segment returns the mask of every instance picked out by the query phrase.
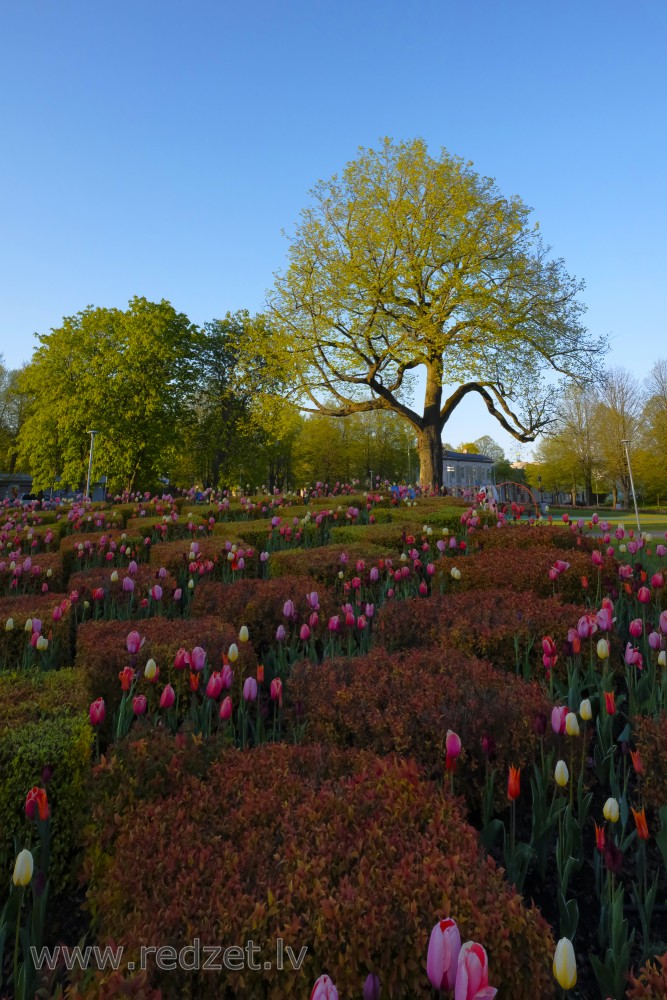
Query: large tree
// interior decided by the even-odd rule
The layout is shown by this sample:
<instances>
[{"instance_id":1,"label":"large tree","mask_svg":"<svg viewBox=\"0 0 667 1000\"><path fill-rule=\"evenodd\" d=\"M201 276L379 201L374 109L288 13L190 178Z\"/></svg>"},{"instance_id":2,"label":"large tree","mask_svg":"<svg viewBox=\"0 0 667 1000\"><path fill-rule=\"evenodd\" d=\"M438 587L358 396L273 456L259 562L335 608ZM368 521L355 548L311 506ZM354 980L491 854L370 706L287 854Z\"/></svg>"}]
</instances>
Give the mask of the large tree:
<instances>
[{"instance_id":1,"label":"large tree","mask_svg":"<svg viewBox=\"0 0 667 1000\"><path fill-rule=\"evenodd\" d=\"M38 337L39 345L19 378L19 387L30 398L30 409L19 433L20 457L30 465L35 489L48 487L59 474L64 485L79 486L85 478L90 440L88 430L97 429L93 477L106 473L113 488L154 485L177 455L183 434L193 380L193 359L198 343L198 332L185 315L177 312L167 300L156 303L135 297L126 310L89 307L73 317L65 317L60 327Z\"/></svg>"},{"instance_id":2,"label":"large tree","mask_svg":"<svg viewBox=\"0 0 667 1000\"><path fill-rule=\"evenodd\" d=\"M549 420L549 402L554 399L554 380L587 381L604 345L589 338L581 322L580 284L566 273L562 261L552 259L529 220L530 211L518 197L504 198L494 183L443 149L437 157L430 156L422 139L398 144L386 138L378 150L362 150L341 175L318 183L290 242L288 268L278 278L268 301L275 330L273 361L297 380L299 402L307 409L335 416L380 409L396 411L411 425L418 439L421 481L436 486L442 482L442 430L456 407L470 392L479 394L490 412L518 441L532 441ZM410 390L417 368L426 372L423 404L419 410L411 404ZM445 386L457 386L446 397Z\"/></svg>"}]
</instances>

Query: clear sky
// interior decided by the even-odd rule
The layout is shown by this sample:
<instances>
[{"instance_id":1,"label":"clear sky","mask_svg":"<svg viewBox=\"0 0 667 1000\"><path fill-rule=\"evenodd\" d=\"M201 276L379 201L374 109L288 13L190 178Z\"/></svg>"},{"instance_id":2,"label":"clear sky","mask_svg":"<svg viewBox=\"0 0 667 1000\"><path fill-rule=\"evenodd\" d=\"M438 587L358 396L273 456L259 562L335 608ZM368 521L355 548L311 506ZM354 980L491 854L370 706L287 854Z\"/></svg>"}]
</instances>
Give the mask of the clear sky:
<instances>
[{"instance_id":1,"label":"clear sky","mask_svg":"<svg viewBox=\"0 0 667 1000\"><path fill-rule=\"evenodd\" d=\"M610 364L626 366L643 378L655 358L667 356L665 309L666 240L667 4L662 0L439 0L357 0L235 3L213 0L0 0L0 351L12 368L31 357L34 331L44 332L88 304L123 307L134 294L169 300L198 324L238 308L261 310L273 273L285 264L284 229L290 232L314 182L341 169L358 151L386 134L398 140L422 136L435 151L443 145L533 207L544 237L571 272L585 279L588 327L611 338ZM512 440L471 396L444 431L454 445L489 432L514 456Z\"/></svg>"}]
</instances>

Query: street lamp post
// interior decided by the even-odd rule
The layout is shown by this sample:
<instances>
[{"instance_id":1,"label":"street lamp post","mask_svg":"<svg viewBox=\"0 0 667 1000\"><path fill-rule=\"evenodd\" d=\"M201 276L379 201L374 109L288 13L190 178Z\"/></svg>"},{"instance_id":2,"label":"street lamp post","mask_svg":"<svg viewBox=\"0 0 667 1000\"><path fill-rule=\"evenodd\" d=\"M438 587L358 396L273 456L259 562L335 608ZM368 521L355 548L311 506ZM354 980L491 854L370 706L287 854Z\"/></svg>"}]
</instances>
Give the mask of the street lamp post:
<instances>
[{"instance_id":1,"label":"street lamp post","mask_svg":"<svg viewBox=\"0 0 667 1000\"><path fill-rule=\"evenodd\" d=\"M629 443L630 443L628 439L623 439L621 443L624 445L625 449L626 457L630 479L630 482L633 499L638 531L641 536L641 530L640 521L637 502L633 479L631 466L628 447Z\"/></svg>"},{"instance_id":2,"label":"street lamp post","mask_svg":"<svg viewBox=\"0 0 667 1000\"><path fill-rule=\"evenodd\" d=\"M91 436L91 442L90 449L88 470L85 496L89 499L92 469L95 435L99 433L99 431L91 429L89 432Z\"/></svg>"}]
</instances>

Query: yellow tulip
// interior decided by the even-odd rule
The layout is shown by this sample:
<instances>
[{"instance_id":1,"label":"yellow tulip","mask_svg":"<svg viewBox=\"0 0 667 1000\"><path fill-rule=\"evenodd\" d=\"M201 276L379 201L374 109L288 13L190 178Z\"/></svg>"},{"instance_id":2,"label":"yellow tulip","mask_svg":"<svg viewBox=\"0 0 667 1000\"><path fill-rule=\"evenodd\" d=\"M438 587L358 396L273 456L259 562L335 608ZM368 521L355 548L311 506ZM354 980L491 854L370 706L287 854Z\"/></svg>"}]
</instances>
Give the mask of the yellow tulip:
<instances>
[{"instance_id":1,"label":"yellow tulip","mask_svg":"<svg viewBox=\"0 0 667 1000\"><path fill-rule=\"evenodd\" d=\"M606 800L603 809L603 814L605 819L610 822L614 823L618 822L620 814L619 803L615 798L611 797Z\"/></svg>"},{"instance_id":2,"label":"yellow tulip","mask_svg":"<svg viewBox=\"0 0 667 1000\"><path fill-rule=\"evenodd\" d=\"M234 663L238 658L239 653L238 652L238 648L235 643L232 643L229 648L228 653L228 658L230 662Z\"/></svg>"},{"instance_id":3,"label":"yellow tulip","mask_svg":"<svg viewBox=\"0 0 667 1000\"><path fill-rule=\"evenodd\" d=\"M152 681L154 680L157 674L157 666L155 660L151 657L147 662L145 666L144 674L147 680Z\"/></svg>"},{"instance_id":4,"label":"yellow tulip","mask_svg":"<svg viewBox=\"0 0 667 1000\"><path fill-rule=\"evenodd\" d=\"M25 887L29 884L32 878L34 867L33 857L30 851L23 849L18 855L16 859L13 875L13 882L15 886Z\"/></svg>"},{"instance_id":5,"label":"yellow tulip","mask_svg":"<svg viewBox=\"0 0 667 1000\"><path fill-rule=\"evenodd\" d=\"M566 938L561 938L557 944L553 961L553 974L562 989L568 990L574 987L577 981L577 974L576 961L572 942Z\"/></svg>"},{"instance_id":6,"label":"yellow tulip","mask_svg":"<svg viewBox=\"0 0 667 1000\"><path fill-rule=\"evenodd\" d=\"M566 787L569 780L569 773L566 762L560 759L557 764L555 770L555 779L557 784L561 787Z\"/></svg>"},{"instance_id":7,"label":"yellow tulip","mask_svg":"<svg viewBox=\"0 0 667 1000\"><path fill-rule=\"evenodd\" d=\"M592 717L592 713L591 704L589 699L584 699L581 703L579 713L583 721L590 721Z\"/></svg>"},{"instance_id":8,"label":"yellow tulip","mask_svg":"<svg viewBox=\"0 0 667 1000\"><path fill-rule=\"evenodd\" d=\"M249 638L249 632L247 626L243 625L240 629L239 634L239 641L242 643L246 643Z\"/></svg>"},{"instance_id":9,"label":"yellow tulip","mask_svg":"<svg viewBox=\"0 0 667 1000\"><path fill-rule=\"evenodd\" d=\"M574 712L569 712L566 716L565 722L567 735L572 736L578 736L580 733L577 717Z\"/></svg>"},{"instance_id":10,"label":"yellow tulip","mask_svg":"<svg viewBox=\"0 0 667 1000\"><path fill-rule=\"evenodd\" d=\"M601 637L597 644L597 656L601 659L607 659L609 656L609 644L607 640Z\"/></svg>"}]
</instances>

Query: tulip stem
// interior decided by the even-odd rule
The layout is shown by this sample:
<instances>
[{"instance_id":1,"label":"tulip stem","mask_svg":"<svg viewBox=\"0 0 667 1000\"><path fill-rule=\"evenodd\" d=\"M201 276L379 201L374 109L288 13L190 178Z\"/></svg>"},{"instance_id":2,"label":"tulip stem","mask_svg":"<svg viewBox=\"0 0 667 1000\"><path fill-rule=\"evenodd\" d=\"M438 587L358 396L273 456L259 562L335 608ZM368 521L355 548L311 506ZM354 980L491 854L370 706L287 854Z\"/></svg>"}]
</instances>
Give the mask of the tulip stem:
<instances>
[{"instance_id":1,"label":"tulip stem","mask_svg":"<svg viewBox=\"0 0 667 1000\"><path fill-rule=\"evenodd\" d=\"M16 926L14 950L14 959L13 963L14 973L14 990L15 996L18 996L18 960L21 918L21 914L25 889L24 887L20 887L19 902L16 919Z\"/></svg>"}]
</instances>

